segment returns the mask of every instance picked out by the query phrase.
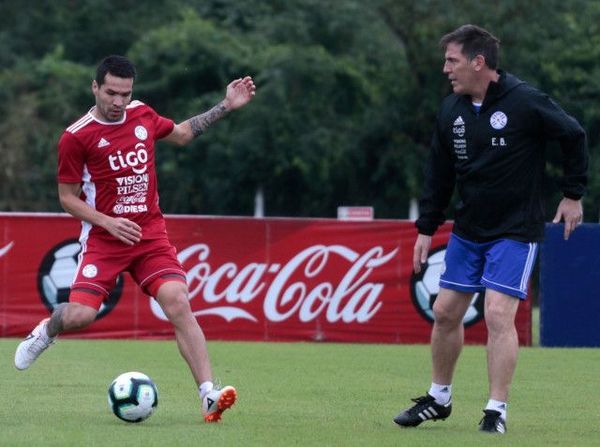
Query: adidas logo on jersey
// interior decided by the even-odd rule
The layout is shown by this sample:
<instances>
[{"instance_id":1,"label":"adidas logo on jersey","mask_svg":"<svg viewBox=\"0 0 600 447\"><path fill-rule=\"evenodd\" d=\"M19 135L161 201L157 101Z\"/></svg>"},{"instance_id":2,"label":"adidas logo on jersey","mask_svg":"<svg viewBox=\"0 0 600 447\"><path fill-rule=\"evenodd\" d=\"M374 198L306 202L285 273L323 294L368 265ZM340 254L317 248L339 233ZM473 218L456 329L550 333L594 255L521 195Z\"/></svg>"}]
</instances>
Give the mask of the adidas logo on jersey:
<instances>
[{"instance_id":1,"label":"adidas logo on jersey","mask_svg":"<svg viewBox=\"0 0 600 447\"><path fill-rule=\"evenodd\" d=\"M98 148L102 148L107 146L110 145L110 141L109 143L105 138L102 137L99 142L97 146Z\"/></svg>"},{"instance_id":2,"label":"adidas logo on jersey","mask_svg":"<svg viewBox=\"0 0 600 447\"><path fill-rule=\"evenodd\" d=\"M461 116L459 116L454 122L453 126L460 126L465 124Z\"/></svg>"}]
</instances>

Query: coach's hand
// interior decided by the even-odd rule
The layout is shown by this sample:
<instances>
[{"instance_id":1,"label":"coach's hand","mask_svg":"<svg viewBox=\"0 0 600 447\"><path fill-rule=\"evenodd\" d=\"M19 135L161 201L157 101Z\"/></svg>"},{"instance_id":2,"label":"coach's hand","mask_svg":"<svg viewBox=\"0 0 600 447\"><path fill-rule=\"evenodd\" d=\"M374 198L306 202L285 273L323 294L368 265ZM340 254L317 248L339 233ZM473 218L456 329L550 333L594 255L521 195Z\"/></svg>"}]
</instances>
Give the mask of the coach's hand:
<instances>
[{"instance_id":1,"label":"coach's hand","mask_svg":"<svg viewBox=\"0 0 600 447\"><path fill-rule=\"evenodd\" d=\"M577 225L581 224L583 219L583 209L581 200L575 200L564 197L559 204L556 214L553 220L553 223L559 223L561 219L565 221L564 230L564 240L568 240L571 233L576 229Z\"/></svg>"},{"instance_id":2,"label":"coach's hand","mask_svg":"<svg viewBox=\"0 0 600 447\"><path fill-rule=\"evenodd\" d=\"M420 234L419 233L414 246L413 257L413 268L415 273L420 273L422 265L427 261L428 255L431 245L431 236Z\"/></svg>"},{"instance_id":3,"label":"coach's hand","mask_svg":"<svg viewBox=\"0 0 600 447\"><path fill-rule=\"evenodd\" d=\"M132 246L140 241L142 236L141 227L137 224L125 218L112 218L104 228L112 235L124 243Z\"/></svg>"}]
</instances>

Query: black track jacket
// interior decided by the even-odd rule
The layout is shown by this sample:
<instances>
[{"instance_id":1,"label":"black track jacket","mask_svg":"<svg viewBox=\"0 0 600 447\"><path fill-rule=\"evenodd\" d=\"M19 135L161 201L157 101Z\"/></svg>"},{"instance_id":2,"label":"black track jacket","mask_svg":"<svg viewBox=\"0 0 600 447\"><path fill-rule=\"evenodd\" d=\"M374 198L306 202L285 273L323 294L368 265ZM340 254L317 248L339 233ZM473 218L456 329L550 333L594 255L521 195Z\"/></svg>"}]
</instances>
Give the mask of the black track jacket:
<instances>
[{"instance_id":1,"label":"black track jacket","mask_svg":"<svg viewBox=\"0 0 600 447\"><path fill-rule=\"evenodd\" d=\"M499 81L490 83L479 114L474 111L470 97L453 94L445 98L439 111L433 137L429 162L426 168L424 192L419 203L420 216L416 223L419 233L432 236L445 219L444 214L456 185L460 200L456 207L453 233L470 241L481 242L502 238L507 238L525 242L540 241L543 236L545 215L542 190L546 141L557 140L562 150L564 176L560 185L564 196L573 199L581 199L587 183L588 156L585 132L575 119L568 115L548 96L512 75L499 70Z\"/></svg>"}]
</instances>

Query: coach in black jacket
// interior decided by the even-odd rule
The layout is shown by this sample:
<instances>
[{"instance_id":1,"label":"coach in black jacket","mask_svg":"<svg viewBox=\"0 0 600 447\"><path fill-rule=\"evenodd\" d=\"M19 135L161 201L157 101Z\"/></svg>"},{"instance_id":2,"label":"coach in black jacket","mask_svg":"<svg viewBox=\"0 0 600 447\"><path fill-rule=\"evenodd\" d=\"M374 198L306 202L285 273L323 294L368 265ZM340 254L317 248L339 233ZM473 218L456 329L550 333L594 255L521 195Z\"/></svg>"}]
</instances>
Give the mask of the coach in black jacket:
<instances>
[{"instance_id":1,"label":"coach in black jacket","mask_svg":"<svg viewBox=\"0 0 600 447\"><path fill-rule=\"evenodd\" d=\"M545 164L545 147L548 140L558 141L562 150L564 176L561 186L564 196L559 205L553 222L565 221L565 240L582 220L583 213L581 201L587 182L588 158L585 133L581 126L546 95L510 74L497 69L498 39L482 28L472 25L465 25L444 36L440 42L445 51L444 73L449 77L454 93L444 100L438 114L420 207L420 218L415 222L419 232L413 254L414 271L418 273L428 256L432 236L445 219L445 213L456 185L459 197L453 230L446 252L445 269L440 280L440 291L433 307L435 321L432 332L432 385L427 395L414 399L415 405L399 414L394 420L401 426L415 426L426 420L444 419L450 415L453 372L463 344L463 318L474 292L485 292L485 316L488 333L488 358L489 400L479 427L484 432L505 433L508 394L516 364L518 341L514 321L519 301L526 298L528 282L537 252L537 242L543 238L544 219L542 182Z\"/></svg>"},{"instance_id":2,"label":"coach in black jacket","mask_svg":"<svg viewBox=\"0 0 600 447\"><path fill-rule=\"evenodd\" d=\"M457 235L473 241L487 241L500 238L509 238L525 242L542 240L544 226L542 183L545 161L545 145L547 140L559 140L564 154L564 177L562 188L565 197L578 202L585 190L587 162L584 131L579 124L546 95L510 74L498 69L488 87L479 112L474 109L471 96L463 94L452 94L444 100L439 112L433 139L431 157L428 167L425 189L420 205L421 216L416 224L420 234L432 235L444 220L444 213L453 192L455 183L461 200L456 210L454 231ZM568 234L574 227L566 227Z\"/></svg>"}]
</instances>

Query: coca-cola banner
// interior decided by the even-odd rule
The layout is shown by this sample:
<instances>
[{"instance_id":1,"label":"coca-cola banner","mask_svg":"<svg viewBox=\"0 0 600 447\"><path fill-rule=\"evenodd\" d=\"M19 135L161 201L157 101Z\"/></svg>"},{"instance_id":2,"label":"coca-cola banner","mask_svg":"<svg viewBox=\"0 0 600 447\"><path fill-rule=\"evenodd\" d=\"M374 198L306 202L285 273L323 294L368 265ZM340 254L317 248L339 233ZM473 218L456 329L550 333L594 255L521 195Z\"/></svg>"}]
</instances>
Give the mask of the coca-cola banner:
<instances>
[{"instance_id":1,"label":"coca-cola banner","mask_svg":"<svg viewBox=\"0 0 600 447\"><path fill-rule=\"evenodd\" d=\"M191 308L208 338L224 340L376 342L393 343L428 343L433 316L431 306L436 297L450 225L446 224L434 237L431 252L424 272L419 275L412 274L412 250L416 233L413 222L388 220L360 221L342 221L330 219L236 218L221 217L167 216L167 228L187 276ZM24 214L0 213L0 336L24 336L39 320L47 316L56 305L67 300L70 284L77 264L79 223L65 214ZM139 289L128 273L123 273L102 306L96 322L85 330L68 336L83 338L172 338L174 333L158 304ZM466 342L485 343L486 331L483 319L483 296L475 295L464 319ZM520 344L531 343L531 316L529 300L522 303L516 319Z\"/></svg>"}]
</instances>

